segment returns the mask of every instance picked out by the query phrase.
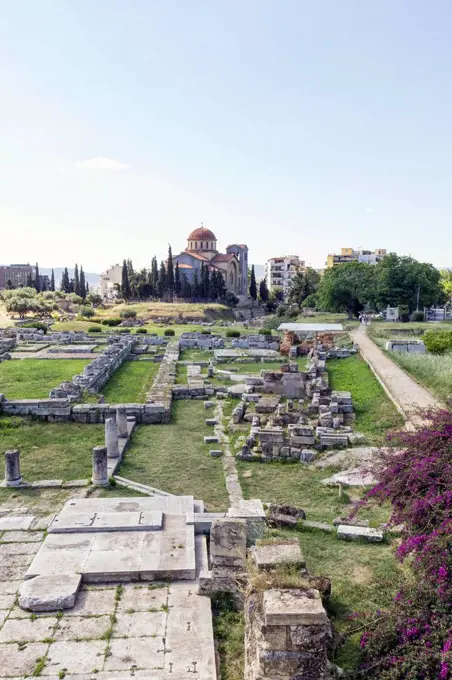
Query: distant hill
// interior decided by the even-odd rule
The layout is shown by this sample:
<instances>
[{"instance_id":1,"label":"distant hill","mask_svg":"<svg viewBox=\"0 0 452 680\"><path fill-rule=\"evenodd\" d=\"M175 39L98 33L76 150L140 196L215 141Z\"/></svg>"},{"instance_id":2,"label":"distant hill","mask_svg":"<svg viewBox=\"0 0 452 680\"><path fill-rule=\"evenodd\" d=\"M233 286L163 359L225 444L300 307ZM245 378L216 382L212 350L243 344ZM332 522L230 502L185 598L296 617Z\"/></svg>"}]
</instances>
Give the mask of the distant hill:
<instances>
[{"instance_id":1,"label":"distant hill","mask_svg":"<svg viewBox=\"0 0 452 680\"><path fill-rule=\"evenodd\" d=\"M91 273L85 272L85 279L88 283L91 288L99 287L100 283L100 275L96 273ZM62 267L54 267L55 285L56 287L60 287L59 286L64 268ZM50 278L52 269L50 268L41 268L40 266L39 271L41 275L48 275ZM74 269L68 268L68 272L70 278L74 276Z\"/></svg>"}]
</instances>

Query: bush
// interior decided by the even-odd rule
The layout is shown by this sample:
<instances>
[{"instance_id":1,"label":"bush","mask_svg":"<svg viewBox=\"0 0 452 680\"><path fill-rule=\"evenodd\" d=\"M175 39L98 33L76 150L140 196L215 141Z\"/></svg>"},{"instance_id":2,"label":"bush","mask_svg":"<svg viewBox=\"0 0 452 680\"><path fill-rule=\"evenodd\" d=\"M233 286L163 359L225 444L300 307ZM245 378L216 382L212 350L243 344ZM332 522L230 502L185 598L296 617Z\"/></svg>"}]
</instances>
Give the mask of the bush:
<instances>
[{"instance_id":1,"label":"bush","mask_svg":"<svg viewBox=\"0 0 452 680\"><path fill-rule=\"evenodd\" d=\"M411 321L416 322L423 322L424 320L424 313L421 311L414 311L411 317Z\"/></svg>"},{"instance_id":2,"label":"bush","mask_svg":"<svg viewBox=\"0 0 452 680\"><path fill-rule=\"evenodd\" d=\"M286 315L287 311L287 307L288 306L280 304L282 305L279 305L276 311L277 316L280 317Z\"/></svg>"},{"instance_id":3,"label":"bush","mask_svg":"<svg viewBox=\"0 0 452 680\"><path fill-rule=\"evenodd\" d=\"M207 335L211 335L211 331L207 329L202 329L201 332L201 334Z\"/></svg>"},{"instance_id":4,"label":"bush","mask_svg":"<svg viewBox=\"0 0 452 680\"><path fill-rule=\"evenodd\" d=\"M102 329L98 326L92 326L88 328L88 332L93 333L101 333L102 331Z\"/></svg>"},{"instance_id":5,"label":"bush","mask_svg":"<svg viewBox=\"0 0 452 680\"><path fill-rule=\"evenodd\" d=\"M450 349L452 349L452 331L437 331L429 330L423 335L423 339L428 351L437 354L441 354Z\"/></svg>"},{"instance_id":6,"label":"bush","mask_svg":"<svg viewBox=\"0 0 452 680\"><path fill-rule=\"evenodd\" d=\"M376 472L378 484L367 493L367 502L379 505L389 501L392 505L391 525L403 526L401 538L396 554L400 561L410 558L410 573L391 604L384 611L368 617L367 625L360 624L361 629L366 628L361 638L362 661L359 677L393 680L417 679L434 680L446 680L450 678L452 639L452 611L450 605L452 598L452 552L449 547L452 530L451 490L452 486L452 414L444 410L422 414L422 422L428 423L414 432L401 431L393 438L395 446L381 453Z\"/></svg>"},{"instance_id":7,"label":"bush","mask_svg":"<svg viewBox=\"0 0 452 680\"><path fill-rule=\"evenodd\" d=\"M313 294L308 295L305 299L301 304L301 308L303 309L307 308L316 309L318 301L317 294L315 293L311 293Z\"/></svg>"},{"instance_id":8,"label":"bush","mask_svg":"<svg viewBox=\"0 0 452 680\"><path fill-rule=\"evenodd\" d=\"M134 310L130 309L125 309L127 310L122 310L120 313L120 317L123 319L132 319L136 318L137 314L138 313Z\"/></svg>"},{"instance_id":9,"label":"bush","mask_svg":"<svg viewBox=\"0 0 452 680\"><path fill-rule=\"evenodd\" d=\"M231 338L239 338L240 336L240 331L231 329L226 332L226 337Z\"/></svg>"},{"instance_id":10,"label":"bush","mask_svg":"<svg viewBox=\"0 0 452 680\"><path fill-rule=\"evenodd\" d=\"M105 318L107 319L102 319L101 323L110 327L114 327L120 325L123 319L119 318Z\"/></svg>"},{"instance_id":11,"label":"bush","mask_svg":"<svg viewBox=\"0 0 452 680\"><path fill-rule=\"evenodd\" d=\"M399 308L399 320L403 322L405 322L409 321L409 309L407 305L400 305Z\"/></svg>"},{"instance_id":12,"label":"bush","mask_svg":"<svg viewBox=\"0 0 452 680\"><path fill-rule=\"evenodd\" d=\"M21 325L22 328L35 328L38 330L42 330L46 335L48 331L48 327L45 323L38 321L31 321Z\"/></svg>"},{"instance_id":13,"label":"bush","mask_svg":"<svg viewBox=\"0 0 452 680\"><path fill-rule=\"evenodd\" d=\"M80 315L86 318L92 318L95 316L95 312L91 307L87 307L85 306L80 308Z\"/></svg>"},{"instance_id":14,"label":"bush","mask_svg":"<svg viewBox=\"0 0 452 680\"><path fill-rule=\"evenodd\" d=\"M239 298L233 293L231 291L227 291L225 295L223 300L226 305L232 307L236 306L239 302Z\"/></svg>"},{"instance_id":15,"label":"bush","mask_svg":"<svg viewBox=\"0 0 452 680\"><path fill-rule=\"evenodd\" d=\"M175 335L175 331L172 329L168 328L164 330L164 336L170 337Z\"/></svg>"},{"instance_id":16,"label":"bush","mask_svg":"<svg viewBox=\"0 0 452 680\"><path fill-rule=\"evenodd\" d=\"M261 335L270 336L272 335L272 331L270 329L266 328L261 328L258 333Z\"/></svg>"},{"instance_id":17,"label":"bush","mask_svg":"<svg viewBox=\"0 0 452 680\"><path fill-rule=\"evenodd\" d=\"M139 328L136 330L136 334L147 334L148 332L146 328Z\"/></svg>"},{"instance_id":18,"label":"bush","mask_svg":"<svg viewBox=\"0 0 452 680\"><path fill-rule=\"evenodd\" d=\"M129 334L131 333L131 329L129 328L121 328L116 332L123 334Z\"/></svg>"}]
</instances>

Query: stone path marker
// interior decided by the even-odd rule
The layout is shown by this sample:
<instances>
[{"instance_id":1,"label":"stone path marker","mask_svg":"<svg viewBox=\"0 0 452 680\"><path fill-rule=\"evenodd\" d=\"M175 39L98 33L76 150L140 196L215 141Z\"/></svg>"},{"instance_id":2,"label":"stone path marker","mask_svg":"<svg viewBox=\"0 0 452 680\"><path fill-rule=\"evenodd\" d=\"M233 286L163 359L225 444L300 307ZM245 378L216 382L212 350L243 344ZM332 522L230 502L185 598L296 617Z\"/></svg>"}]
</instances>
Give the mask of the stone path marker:
<instances>
[{"instance_id":1,"label":"stone path marker","mask_svg":"<svg viewBox=\"0 0 452 680\"><path fill-rule=\"evenodd\" d=\"M361 327L350 334L359 348L362 355L382 382L399 409L412 424L420 424L419 419L416 415L416 408L439 408L443 407L442 403L427 390L419 384L382 352L366 334L365 328Z\"/></svg>"},{"instance_id":2,"label":"stone path marker","mask_svg":"<svg viewBox=\"0 0 452 680\"><path fill-rule=\"evenodd\" d=\"M5 477L4 486L9 487L16 487L21 485L22 479L20 469L20 452L19 448L14 450L9 450L5 452Z\"/></svg>"},{"instance_id":3,"label":"stone path marker","mask_svg":"<svg viewBox=\"0 0 452 680\"><path fill-rule=\"evenodd\" d=\"M93 467L92 474L92 484L99 486L104 486L108 484L108 471L107 448L103 446L97 446L93 448L92 457L92 463Z\"/></svg>"},{"instance_id":4,"label":"stone path marker","mask_svg":"<svg viewBox=\"0 0 452 680\"><path fill-rule=\"evenodd\" d=\"M116 422L113 418L107 418L105 421L105 445L107 449L107 454L108 458L118 458L119 456L118 433L117 429Z\"/></svg>"},{"instance_id":5,"label":"stone path marker","mask_svg":"<svg viewBox=\"0 0 452 680\"><path fill-rule=\"evenodd\" d=\"M119 407L116 411L116 419L117 433L118 437L123 438L129 437L128 436L127 417L127 413L125 408Z\"/></svg>"}]
</instances>

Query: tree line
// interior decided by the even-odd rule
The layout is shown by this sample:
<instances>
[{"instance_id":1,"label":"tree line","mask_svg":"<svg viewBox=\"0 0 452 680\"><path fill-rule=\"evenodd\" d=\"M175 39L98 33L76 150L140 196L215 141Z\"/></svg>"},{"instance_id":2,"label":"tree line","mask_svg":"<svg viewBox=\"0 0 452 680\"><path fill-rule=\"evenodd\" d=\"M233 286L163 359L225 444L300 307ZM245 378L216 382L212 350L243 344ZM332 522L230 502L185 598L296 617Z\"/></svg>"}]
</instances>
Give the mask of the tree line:
<instances>
[{"instance_id":1,"label":"tree line","mask_svg":"<svg viewBox=\"0 0 452 680\"><path fill-rule=\"evenodd\" d=\"M380 311L390 307L398 307L401 315L409 315L416 311L436 305L445 304L450 297L452 290L450 272L441 272L432 265L420 262L409 256L401 256L393 253L388 255L375 265L358 262L343 263L327 270L322 277L311 268L298 272L293 281L289 302L298 304L302 307L310 307L329 312L346 312L349 318L356 316L366 307Z\"/></svg>"},{"instance_id":2,"label":"tree line","mask_svg":"<svg viewBox=\"0 0 452 680\"><path fill-rule=\"evenodd\" d=\"M157 299L171 302L176 298L181 298L187 301L218 301L233 305L238 301L235 295L228 291L222 273L212 268L203 262L199 272L195 269L191 282L177 261L174 267L171 246L169 246L167 262L162 260L159 265L156 256L152 258L150 269L135 270L130 259L123 260L122 269L121 284L117 286L118 292L126 301L133 299Z\"/></svg>"}]
</instances>

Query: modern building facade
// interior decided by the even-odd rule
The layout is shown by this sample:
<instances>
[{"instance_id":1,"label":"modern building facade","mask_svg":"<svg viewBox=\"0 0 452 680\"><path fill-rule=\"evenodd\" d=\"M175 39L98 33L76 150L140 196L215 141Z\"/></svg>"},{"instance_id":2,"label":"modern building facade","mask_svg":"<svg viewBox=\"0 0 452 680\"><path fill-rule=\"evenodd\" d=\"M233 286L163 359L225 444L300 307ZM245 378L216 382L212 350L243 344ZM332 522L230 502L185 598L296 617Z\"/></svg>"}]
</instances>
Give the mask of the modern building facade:
<instances>
[{"instance_id":1,"label":"modern building facade","mask_svg":"<svg viewBox=\"0 0 452 680\"><path fill-rule=\"evenodd\" d=\"M352 248L341 248L340 254L330 254L327 256L326 267L330 268L342 263L355 261L362 262L369 264L376 264L384 258L387 254L387 249L377 249L373 251L361 249L356 250Z\"/></svg>"},{"instance_id":2,"label":"modern building facade","mask_svg":"<svg viewBox=\"0 0 452 680\"><path fill-rule=\"evenodd\" d=\"M29 264L13 264L9 265L0 265L0 289L8 288L10 284L14 288L25 287L30 276L34 281L36 276L36 267Z\"/></svg>"},{"instance_id":3,"label":"modern building facade","mask_svg":"<svg viewBox=\"0 0 452 680\"><path fill-rule=\"evenodd\" d=\"M300 271L303 271L306 267L305 261L300 259L297 255L285 256L272 258L267 261L265 265L265 276L268 288L270 292L280 288L283 291L285 300L291 291L293 277Z\"/></svg>"},{"instance_id":4,"label":"modern building facade","mask_svg":"<svg viewBox=\"0 0 452 680\"><path fill-rule=\"evenodd\" d=\"M112 266L100 275L100 292L103 298L108 299L114 299L117 297L116 288L117 288L116 284L121 285L122 281L122 265L117 264Z\"/></svg>"},{"instance_id":5,"label":"modern building facade","mask_svg":"<svg viewBox=\"0 0 452 680\"><path fill-rule=\"evenodd\" d=\"M227 290L241 296L247 295L248 265L248 247L244 244L232 244L227 246L225 254L217 250L217 238L212 231L201 226L190 233L187 239L187 248L179 254L173 256L173 262L174 268L178 262L180 273L185 274L189 282L193 281L195 271L200 275L202 265L208 266L210 271L219 271L223 276Z\"/></svg>"}]
</instances>

